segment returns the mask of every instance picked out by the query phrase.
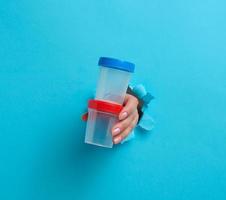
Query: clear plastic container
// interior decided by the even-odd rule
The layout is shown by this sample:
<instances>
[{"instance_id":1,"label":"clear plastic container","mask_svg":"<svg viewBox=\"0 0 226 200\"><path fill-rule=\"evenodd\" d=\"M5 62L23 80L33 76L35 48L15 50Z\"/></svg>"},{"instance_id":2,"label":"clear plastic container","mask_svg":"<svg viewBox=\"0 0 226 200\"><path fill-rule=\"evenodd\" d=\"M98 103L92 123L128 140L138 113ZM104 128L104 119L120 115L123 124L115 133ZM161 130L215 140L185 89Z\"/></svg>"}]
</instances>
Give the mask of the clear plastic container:
<instances>
[{"instance_id":1,"label":"clear plastic container","mask_svg":"<svg viewBox=\"0 0 226 200\"><path fill-rule=\"evenodd\" d=\"M111 130L114 125L118 120L118 115L120 112L122 108L122 106L120 105L102 101L95 100L91 100L89 101L88 110L88 119L86 129L85 143L91 144L104 147L112 148L113 145L112 138Z\"/></svg>"},{"instance_id":2,"label":"clear plastic container","mask_svg":"<svg viewBox=\"0 0 226 200\"><path fill-rule=\"evenodd\" d=\"M100 57L98 65L100 66L100 69L99 78L96 91L95 99L108 101L113 102L120 104L124 104L123 103L128 86L130 79L131 75L134 71L135 65L132 63L111 58L104 57Z\"/></svg>"}]
</instances>

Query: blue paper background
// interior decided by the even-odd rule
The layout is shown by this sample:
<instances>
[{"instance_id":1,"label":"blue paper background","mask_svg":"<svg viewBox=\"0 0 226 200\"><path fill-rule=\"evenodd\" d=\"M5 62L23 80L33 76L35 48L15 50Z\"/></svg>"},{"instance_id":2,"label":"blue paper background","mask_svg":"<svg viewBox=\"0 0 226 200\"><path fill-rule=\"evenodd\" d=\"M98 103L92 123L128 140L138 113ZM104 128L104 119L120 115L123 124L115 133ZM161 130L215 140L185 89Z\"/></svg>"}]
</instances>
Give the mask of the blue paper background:
<instances>
[{"instance_id":1,"label":"blue paper background","mask_svg":"<svg viewBox=\"0 0 226 200\"><path fill-rule=\"evenodd\" d=\"M226 129L225 105L226 93L226 2L222 0L174 0L170 1L144 0L137 1L121 0L107 1L67 0L63 1L55 0L36 1L20 0L0 0L0 200L61 199L124 199L187 200L194 199L217 200L226 199ZM152 103L152 114L156 122L156 127L151 134L138 134L137 139L111 150L99 148L83 144L85 124L80 121L80 115L84 108L88 97L94 92L98 71L96 64L99 56L110 56L127 60L136 63L136 72L133 77L133 83L143 83L157 99Z\"/></svg>"}]
</instances>

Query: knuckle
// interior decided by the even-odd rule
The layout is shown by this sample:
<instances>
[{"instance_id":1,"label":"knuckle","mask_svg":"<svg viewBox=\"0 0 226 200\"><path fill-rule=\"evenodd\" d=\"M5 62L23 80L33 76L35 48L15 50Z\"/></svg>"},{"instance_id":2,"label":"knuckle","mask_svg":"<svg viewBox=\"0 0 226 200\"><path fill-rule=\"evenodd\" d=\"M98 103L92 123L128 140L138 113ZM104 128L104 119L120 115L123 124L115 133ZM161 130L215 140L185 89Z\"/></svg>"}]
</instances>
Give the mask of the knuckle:
<instances>
[{"instance_id":1,"label":"knuckle","mask_svg":"<svg viewBox=\"0 0 226 200\"><path fill-rule=\"evenodd\" d=\"M138 99L134 96L132 97L135 104L138 105L139 103Z\"/></svg>"},{"instance_id":2,"label":"knuckle","mask_svg":"<svg viewBox=\"0 0 226 200\"><path fill-rule=\"evenodd\" d=\"M138 111L139 110L135 109L134 114L135 118L138 117L139 113L138 115Z\"/></svg>"},{"instance_id":3,"label":"knuckle","mask_svg":"<svg viewBox=\"0 0 226 200\"><path fill-rule=\"evenodd\" d=\"M137 121L135 119L131 124L131 129L133 129L136 125Z\"/></svg>"},{"instance_id":4,"label":"knuckle","mask_svg":"<svg viewBox=\"0 0 226 200\"><path fill-rule=\"evenodd\" d=\"M138 99L136 99L138 98L133 95L132 95L127 96L131 99L129 100L135 101L133 102L139 103Z\"/></svg>"},{"instance_id":5,"label":"knuckle","mask_svg":"<svg viewBox=\"0 0 226 200\"><path fill-rule=\"evenodd\" d=\"M132 130L137 124L138 120L138 116L136 116L131 124Z\"/></svg>"},{"instance_id":6,"label":"knuckle","mask_svg":"<svg viewBox=\"0 0 226 200\"><path fill-rule=\"evenodd\" d=\"M127 120L123 120L125 121L121 122L121 126L123 130L124 129L128 126L130 122Z\"/></svg>"},{"instance_id":7,"label":"knuckle","mask_svg":"<svg viewBox=\"0 0 226 200\"><path fill-rule=\"evenodd\" d=\"M136 111L136 120L140 119L139 118L139 114L137 110Z\"/></svg>"}]
</instances>

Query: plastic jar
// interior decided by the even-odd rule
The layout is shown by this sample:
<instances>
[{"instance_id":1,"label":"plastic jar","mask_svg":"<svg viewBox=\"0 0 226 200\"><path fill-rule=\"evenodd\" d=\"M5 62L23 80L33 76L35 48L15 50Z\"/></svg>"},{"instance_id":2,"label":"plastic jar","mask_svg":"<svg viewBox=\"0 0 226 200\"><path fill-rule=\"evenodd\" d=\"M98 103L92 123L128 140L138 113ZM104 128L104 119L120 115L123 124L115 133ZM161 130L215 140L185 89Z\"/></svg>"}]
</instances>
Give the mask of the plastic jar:
<instances>
[{"instance_id":1,"label":"plastic jar","mask_svg":"<svg viewBox=\"0 0 226 200\"><path fill-rule=\"evenodd\" d=\"M123 104L123 103L126 93L130 79L132 73L134 72L135 66L134 64L126 61L122 61L117 59L105 57L100 57L98 64L100 66L100 70L98 82L96 92L95 99L100 100L102 100L114 102L119 104Z\"/></svg>"},{"instance_id":2,"label":"plastic jar","mask_svg":"<svg viewBox=\"0 0 226 200\"><path fill-rule=\"evenodd\" d=\"M113 145L112 138L111 130L114 125L118 120L118 116L123 107L121 105L99 100L89 100L88 107L88 117L86 129L85 143L87 143L104 147L112 148Z\"/></svg>"}]
</instances>

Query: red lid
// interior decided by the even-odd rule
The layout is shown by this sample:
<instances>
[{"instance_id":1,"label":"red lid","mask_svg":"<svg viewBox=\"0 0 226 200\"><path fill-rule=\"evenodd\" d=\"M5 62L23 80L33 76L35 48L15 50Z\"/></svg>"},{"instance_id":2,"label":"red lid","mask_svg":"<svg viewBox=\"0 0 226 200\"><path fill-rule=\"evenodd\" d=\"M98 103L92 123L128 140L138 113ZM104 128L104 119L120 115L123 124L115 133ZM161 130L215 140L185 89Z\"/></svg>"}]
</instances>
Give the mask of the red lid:
<instances>
[{"instance_id":1,"label":"red lid","mask_svg":"<svg viewBox=\"0 0 226 200\"><path fill-rule=\"evenodd\" d=\"M88 105L89 108L94 109L98 111L106 112L118 115L121 111L123 107L123 106L118 104L112 103L106 101L94 100L89 100Z\"/></svg>"}]
</instances>

